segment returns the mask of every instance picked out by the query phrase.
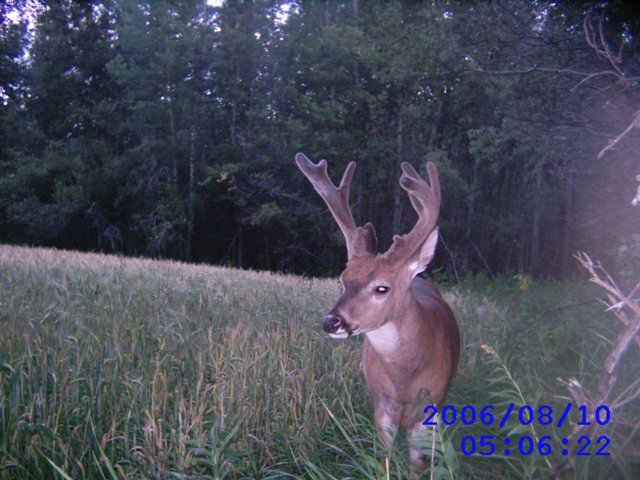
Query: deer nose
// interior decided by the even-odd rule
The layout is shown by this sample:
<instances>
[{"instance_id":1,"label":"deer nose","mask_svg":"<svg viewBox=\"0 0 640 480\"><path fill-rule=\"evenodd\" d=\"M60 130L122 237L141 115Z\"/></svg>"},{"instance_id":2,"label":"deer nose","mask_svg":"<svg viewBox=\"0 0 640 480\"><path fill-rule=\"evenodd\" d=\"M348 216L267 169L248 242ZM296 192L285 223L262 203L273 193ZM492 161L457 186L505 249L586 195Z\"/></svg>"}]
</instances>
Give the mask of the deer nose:
<instances>
[{"instance_id":1,"label":"deer nose","mask_svg":"<svg viewBox=\"0 0 640 480\"><path fill-rule=\"evenodd\" d=\"M323 324L323 330L327 333L334 333L343 327L344 327L345 322L343 318L337 315L331 313L324 317Z\"/></svg>"}]
</instances>

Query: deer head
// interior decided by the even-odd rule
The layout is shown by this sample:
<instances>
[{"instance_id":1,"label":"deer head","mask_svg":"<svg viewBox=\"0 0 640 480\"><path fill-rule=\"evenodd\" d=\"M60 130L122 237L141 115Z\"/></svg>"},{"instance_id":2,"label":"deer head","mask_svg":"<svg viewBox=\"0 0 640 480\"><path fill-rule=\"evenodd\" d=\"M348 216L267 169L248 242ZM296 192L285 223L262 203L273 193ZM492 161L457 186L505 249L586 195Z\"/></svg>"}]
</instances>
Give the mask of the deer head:
<instances>
[{"instance_id":1,"label":"deer head","mask_svg":"<svg viewBox=\"0 0 640 480\"><path fill-rule=\"evenodd\" d=\"M382 326L394 317L399 301L408 294L413 277L424 271L433 257L438 239L438 229L434 227L438 217L441 195L439 180L436 168L431 162L427 164L430 185L426 183L409 163L402 162L400 185L408 193L412 205L418 215L418 221L410 232L402 236L395 236L393 243L386 253L377 254L377 239L374 227L371 223L356 228L349 205L349 190L356 163L350 162L338 187L333 184L327 173L327 162L323 159L317 164L312 163L303 153L296 155L296 164L327 204L345 238L348 255L347 267L339 278L344 292L335 306L324 319L323 330L334 338L341 338L374 330Z\"/></svg>"}]
</instances>

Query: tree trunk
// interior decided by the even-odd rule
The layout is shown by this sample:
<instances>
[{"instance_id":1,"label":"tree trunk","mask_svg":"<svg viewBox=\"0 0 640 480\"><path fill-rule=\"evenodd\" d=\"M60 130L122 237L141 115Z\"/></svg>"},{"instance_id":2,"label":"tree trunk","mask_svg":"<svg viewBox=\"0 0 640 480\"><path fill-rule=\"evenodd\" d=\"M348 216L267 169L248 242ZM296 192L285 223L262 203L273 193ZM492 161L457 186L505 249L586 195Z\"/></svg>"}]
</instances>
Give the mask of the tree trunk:
<instances>
[{"instance_id":1,"label":"tree trunk","mask_svg":"<svg viewBox=\"0 0 640 480\"><path fill-rule=\"evenodd\" d=\"M397 136L396 153L397 158L396 165L396 171L398 171L400 164L403 160L404 152L404 130L403 107L401 100L398 111L397 129L396 136ZM402 204L403 190L397 186L394 190L394 202L392 228L392 233L395 235L402 233L400 231L402 224Z\"/></svg>"},{"instance_id":2,"label":"tree trunk","mask_svg":"<svg viewBox=\"0 0 640 480\"><path fill-rule=\"evenodd\" d=\"M570 262L573 258L571 249L573 232L573 184L571 179L567 179L564 191L564 216L561 257L561 273L564 275L568 273L570 269Z\"/></svg>"},{"instance_id":3,"label":"tree trunk","mask_svg":"<svg viewBox=\"0 0 640 480\"><path fill-rule=\"evenodd\" d=\"M234 98L232 102L232 107L230 127L230 141L231 145L236 146L237 144L237 128L238 106L238 99ZM236 65L235 74L235 84L238 85L240 84L240 69L239 65Z\"/></svg>"},{"instance_id":4,"label":"tree trunk","mask_svg":"<svg viewBox=\"0 0 640 480\"><path fill-rule=\"evenodd\" d=\"M480 162L478 158L474 158L473 163L472 176L470 182L468 198L467 215L465 233L465 237L467 240L470 239L474 214L475 214L475 206L477 199L476 191L478 188L478 178L479 164Z\"/></svg>"},{"instance_id":5,"label":"tree trunk","mask_svg":"<svg viewBox=\"0 0 640 480\"><path fill-rule=\"evenodd\" d=\"M243 233L241 225L239 228L238 237L237 257L238 261L238 268L242 269L243 267L244 269L244 254Z\"/></svg>"},{"instance_id":6,"label":"tree trunk","mask_svg":"<svg viewBox=\"0 0 640 480\"><path fill-rule=\"evenodd\" d=\"M542 204L542 191L544 180L544 173L543 164L539 163L536 167L535 188L535 203L533 211L531 229L531 239L530 250L529 269L531 274L535 276L539 273L540 255L540 234L541 228Z\"/></svg>"},{"instance_id":7,"label":"tree trunk","mask_svg":"<svg viewBox=\"0 0 640 480\"><path fill-rule=\"evenodd\" d=\"M443 116L444 106L444 101L438 101L438 105L436 113L434 118L431 124L431 128L429 134L428 147L429 151L433 151L436 147L436 142L438 130L441 121Z\"/></svg>"},{"instance_id":8,"label":"tree trunk","mask_svg":"<svg viewBox=\"0 0 640 480\"><path fill-rule=\"evenodd\" d=\"M196 133L195 128L191 125L190 140L189 167L188 194L188 217L187 240L187 245L186 258L191 261L191 250L193 231L193 225L194 213L193 209L194 199L194 190L195 164L195 153Z\"/></svg>"},{"instance_id":9,"label":"tree trunk","mask_svg":"<svg viewBox=\"0 0 640 480\"><path fill-rule=\"evenodd\" d=\"M177 181L178 173L178 166L177 145L177 141L175 119L175 114L173 102L172 98L169 105L169 120L171 143L172 167L172 184L175 192L177 191L178 179Z\"/></svg>"}]
</instances>

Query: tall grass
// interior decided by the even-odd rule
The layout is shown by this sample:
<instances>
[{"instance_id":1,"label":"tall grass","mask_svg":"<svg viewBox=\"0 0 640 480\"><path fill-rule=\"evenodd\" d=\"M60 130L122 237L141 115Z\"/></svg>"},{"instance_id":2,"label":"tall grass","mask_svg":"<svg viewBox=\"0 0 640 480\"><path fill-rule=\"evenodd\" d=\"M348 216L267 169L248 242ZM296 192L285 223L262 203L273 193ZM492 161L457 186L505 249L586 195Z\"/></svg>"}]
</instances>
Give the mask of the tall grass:
<instances>
[{"instance_id":1,"label":"tall grass","mask_svg":"<svg viewBox=\"0 0 640 480\"><path fill-rule=\"evenodd\" d=\"M47 478L194 478L229 479L252 478L341 479L382 478L384 452L375 439L370 403L360 366L360 340L332 342L318 329L318 321L337 298L338 288L334 281L122 257L0 246L0 479ZM480 347L488 343L509 356L519 349L520 357L515 363L525 401L535 401L558 390L551 375L571 375L595 370L599 356L591 347L606 348L606 332L571 343L571 353L551 348L563 329L536 318L531 306L512 300L523 296L517 284L511 293L497 293L475 283L446 293L459 319L464 338L463 361L449 398L451 403L480 405L489 402L492 387L486 377L495 367ZM475 427L452 426L438 432L439 478L496 478L515 474L510 461L462 456L458 449L461 436ZM389 467L395 478L408 475L405 454L394 452ZM520 466L517 471L544 472L542 459L532 467ZM528 291L532 304L549 293Z\"/></svg>"}]
</instances>

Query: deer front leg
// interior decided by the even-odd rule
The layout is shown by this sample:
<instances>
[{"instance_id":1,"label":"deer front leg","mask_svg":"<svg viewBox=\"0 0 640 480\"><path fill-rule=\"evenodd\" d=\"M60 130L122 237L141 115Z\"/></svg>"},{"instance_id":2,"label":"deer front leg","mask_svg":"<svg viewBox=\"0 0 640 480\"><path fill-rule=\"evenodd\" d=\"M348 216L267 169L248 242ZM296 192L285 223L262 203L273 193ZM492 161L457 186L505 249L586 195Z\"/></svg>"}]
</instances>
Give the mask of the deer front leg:
<instances>
[{"instance_id":1,"label":"deer front leg","mask_svg":"<svg viewBox=\"0 0 640 480\"><path fill-rule=\"evenodd\" d=\"M382 463L385 471L385 479L386 477L388 460L394 441L394 439L398 429L399 420L398 415L394 415L386 411L382 408L376 408L374 414L375 423L378 436L387 451Z\"/></svg>"},{"instance_id":2,"label":"deer front leg","mask_svg":"<svg viewBox=\"0 0 640 480\"><path fill-rule=\"evenodd\" d=\"M427 465L427 458L424 454L424 449L420 447L429 443L424 441L427 435L432 435L436 432L426 427L420 422L412 427L409 432L409 445L410 457L412 465L412 479L420 478L425 472ZM431 441L435 441L434 437Z\"/></svg>"},{"instance_id":3,"label":"deer front leg","mask_svg":"<svg viewBox=\"0 0 640 480\"><path fill-rule=\"evenodd\" d=\"M391 450L398 427L398 419L392 417L394 416L381 409L377 409L375 412L375 422L378 435L383 444L387 449Z\"/></svg>"}]
</instances>

